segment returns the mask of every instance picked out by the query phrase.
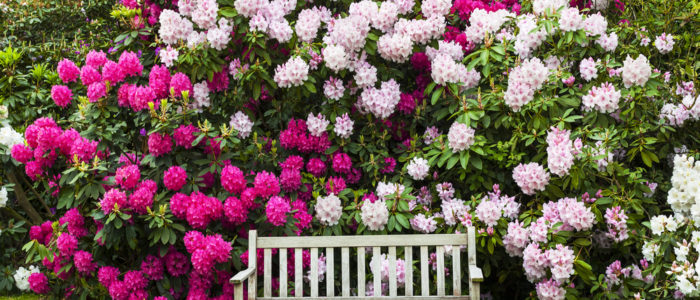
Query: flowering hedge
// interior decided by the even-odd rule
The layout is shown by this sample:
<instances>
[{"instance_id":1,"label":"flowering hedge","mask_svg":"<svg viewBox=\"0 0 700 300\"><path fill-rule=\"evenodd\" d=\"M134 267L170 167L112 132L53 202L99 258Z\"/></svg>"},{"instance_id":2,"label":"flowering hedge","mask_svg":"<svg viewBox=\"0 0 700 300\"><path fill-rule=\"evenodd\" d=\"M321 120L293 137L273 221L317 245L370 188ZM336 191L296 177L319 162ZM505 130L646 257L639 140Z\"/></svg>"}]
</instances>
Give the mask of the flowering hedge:
<instances>
[{"instance_id":1,"label":"flowering hedge","mask_svg":"<svg viewBox=\"0 0 700 300\"><path fill-rule=\"evenodd\" d=\"M20 118L6 116L0 134L5 178L10 182L0 192L0 205L12 219L8 238L16 245L29 225L24 262L10 277L18 289L59 296L120 299L231 298L234 290L227 279L247 265L249 256L246 235L250 228L271 236L465 232L467 226L477 227L478 262L487 278L484 291L495 298L664 298L697 296L700 277L695 269L700 235L694 226L700 215L700 166L692 158L698 157L700 106L694 83L700 65L696 63L698 11L694 1L652 2L536 0L532 1L410 0L310 3L287 0L224 0L122 1L114 6L110 15L118 24L108 49L93 49L60 60L36 86L45 92L46 113L25 124ZM14 102L8 116L33 109ZM400 260L398 266L399 282L412 263ZM8 188L16 197L6 205ZM304 272L310 268L305 251ZM494 288L507 282L509 289Z\"/></svg>"}]
</instances>

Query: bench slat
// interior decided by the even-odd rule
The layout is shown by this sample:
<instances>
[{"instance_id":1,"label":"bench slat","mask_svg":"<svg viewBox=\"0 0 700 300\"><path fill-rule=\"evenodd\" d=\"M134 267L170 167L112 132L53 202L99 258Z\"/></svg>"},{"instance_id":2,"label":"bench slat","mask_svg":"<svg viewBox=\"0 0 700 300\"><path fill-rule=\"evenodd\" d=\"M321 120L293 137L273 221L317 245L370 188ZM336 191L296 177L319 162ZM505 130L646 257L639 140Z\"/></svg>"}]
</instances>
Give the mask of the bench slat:
<instances>
[{"instance_id":1,"label":"bench slat","mask_svg":"<svg viewBox=\"0 0 700 300\"><path fill-rule=\"evenodd\" d=\"M358 280L358 295L363 297L366 293L365 292L365 262L366 264L365 257L365 251L366 251L364 247L359 247L361 248L357 248L357 254L358 260L357 258L358 274L357 278Z\"/></svg>"},{"instance_id":2,"label":"bench slat","mask_svg":"<svg viewBox=\"0 0 700 300\"><path fill-rule=\"evenodd\" d=\"M382 275L381 268L381 256L380 247L373 247L373 259L374 264L373 269L373 286L374 284L373 296L382 296L381 285L381 279Z\"/></svg>"},{"instance_id":3,"label":"bench slat","mask_svg":"<svg viewBox=\"0 0 700 300\"><path fill-rule=\"evenodd\" d=\"M310 264L311 272L310 285L310 289L311 297L318 297L318 283L319 279L318 268L318 248L310 248Z\"/></svg>"},{"instance_id":4,"label":"bench slat","mask_svg":"<svg viewBox=\"0 0 700 300\"><path fill-rule=\"evenodd\" d=\"M295 253L295 295L296 298L301 298L303 295L303 271L302 258L303 256L301 247L294 249Z\"/></svg>"},{"instance_id":5,"label":"bench slat","mask_svg":"<svg viewBox=\"0 0 700 300\"><path fill-rule=\"evenodd\" d=\"M403 246L429 246L466 244L467 237L466 234L412 234L410 235L386 235L366 236L362 235L352 236L324 236L302 237L258 237L257 248L290 248L337 247L341 245L345 247L374 247Z\"/></svg>"},{"instance_id":6,"label":"bench slat","mask_svg":"<svg viewBox=\"0 0 700 300\"><path fill-rule=\"evenodd\" d=\"M388 259L389 261L389 296L393 297L397 296L397 289L396 254L396 247L391 246L393 247L389 247Z\"/></svg>"},{"instance_id":7,"label":"bench slat","mask_svg":"<svg viewBox=\"0 0 700 300\"><path fill-rule=\"evenodd\" d=\"M326 248L326 285L326 297L334 297L334 248Z\"/></svg>"},{"instance_id":8,"label":"bench slat","mask_svg":"<svg viewBox=\"0 0 700 300\"><path fill-rule=\"evenodd\" d=\"M445 278L444 255L444 246L437 246L436 249L437 274L437 292L438 296L445 296Z\"/></svg>"},{"instance_id":9,"label":"bench slat","mask_svg":"<svg viewBox=\"0 0 700 300\"><path fill-rule=\"evenodd\" d=\"M264 266L264 297L271 297L272 293L271 282L272 275L271 268L272 257L271 253L271 249L264 249L264 256L263 260Z\"/></svg>"},{"instance_id":10,"label":"bench slat","mask_svg":"<svg viewBox=\"0 0 700 300\"><path fill-rule=\"evenodd\" d=\"M248 280L248 299L255 299L257 295L257 242L257 231L252 229L249 233L248 239L249 247L248 251L249 262L249 266L253 268L253 272L250 276Z\"/></svg>"},{"instance_id":11,"label":"bench slat","mask_svg":"<svg viewBox=\"0 0 700 300\"><path fill-rule=\"evenodd\" d=\"M460 297L452 296L431 296L427 297L421 296L399 296L394 299L418 300L423 299L448 300L466 300L471 299L469 295L459 296ZM385 296L383 297L373 297L370 296L366 297L335 297L331 299L336 300L356 300L360 299L367 300L385 300L392 299ZM263 298L259 297L256 299L267 300L292 300L297 298L289 297L282 297L284 298L277 297ZM306 297L303 299L318 300L327 300L328 298L324 296L319 296L317 297Z\"/></svg>"},{"instance_id":12,"label":"bench slat","mask_svg":"<svg viewBox=\"0 0 700 300\"><path fill-rule=\"evenodd\" d=\"M421 254L420 252L421 270L421 292L422 296L430 296L429 286L429 282L428 251L428 246L420 246Z\"/></svg>"},{"instance_id":13,"label":"bench slat","mask_svg":"<svg viewBox=\"0 0 700 300\"><path fill-rule=\"evenodd\" d=\"M342 282L342 297L350 297L350 289L349 266L349 248L344 246L341 250L341 254Z\"/></svg>"},{"instance_id":14,"label":"bench slat","mask_svg":"<svg viewBox=\"0 0 700 300\"><path fill-rule=\"evenodd\" d=\"M413 296L413 271L412 260L413 262L412 247L408 246L404 247L405 263L405 296Z\"/></svg>"},{"instance_id":15,"label":"bench slat","mask_svg":"<svg viewBox=\"0 0 700 300\"><path fill-rule=\"evenodd\" d=\"M460 257L461 253L459 244L452 247L453 276L453 295L457 296L461 295L461 268Z\"/></svg>"},{"instance_id":16,"label":"bench slat","mask_svg":"<svg viewBox=\"0 0 700 300\"><path fill-rule=\"evenodd\" d=\"M280 269L279 279L280 285L280 289L279 293L280 297L286 297L287 295L287 272L287 253L288 249L284 248L283 249L279 249Z\"/></svg>"}]
</instances>

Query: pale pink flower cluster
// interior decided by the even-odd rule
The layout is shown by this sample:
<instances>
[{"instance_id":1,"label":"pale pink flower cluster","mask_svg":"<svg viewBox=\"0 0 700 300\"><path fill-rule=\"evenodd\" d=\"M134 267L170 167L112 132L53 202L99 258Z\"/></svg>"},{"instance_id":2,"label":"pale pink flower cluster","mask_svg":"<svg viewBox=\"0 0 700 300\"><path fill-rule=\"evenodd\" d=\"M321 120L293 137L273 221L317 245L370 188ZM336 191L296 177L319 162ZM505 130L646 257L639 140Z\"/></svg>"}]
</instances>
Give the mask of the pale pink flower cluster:
<instances>
[{"instance_id":1,"label":"pale pink flower cluster","mask_svg":"<svg viewBox=\"0 0 700 300\"><path fill-rule=\"evenodd\" d=\"M605 218L607 225L608 229L607 236L614 240L614 241L619 242L626 240L629 236L628 235L627 224L626 222L628 218L626 215L624 210L619 206L614 207L606 209Z\"/></svg>"},{"instance_id":2,"label":"pale pink flower cluster","mask_svg":"<svg viewBox=\"0 0 700 300\"><path fill-rule=\"evenodd\" d=\"M603 34L606 32L608 23L606 19L599 12L589 16L585 19L583 23L583 27L586 31L586 36L598 36Z\"/></svg>"},{"instance_id":3,"label":"pale pink flower cluster","mask_svg":"<svg viewBox=\"0 0 700 300\"><path fill-rule=\"evenodd\" d=\"M372 18L371 22L373 27L383 32L387 32L391 30L393 26L398 19L399 10L399 6L392 2L382 2L381 6L376 14Z\"/></svg>"},{"instance_id":4,"label":"pale pink flower cluster","mask_svg":"<svg viewBox=\"0 0 700 300\"><path fill-rule=\"evenodd\" d=\"M356 63L355 68L355 73L354 77L355 83L358 87L365 88L369 87L374 86L377 80L377 68L368 63L363 61Z\"/></svg>"},{"instance_id":5,"label":"pale pink flower cluster","mask_svg":"<svg viewBox=\"0 0 700 300\"><path fill-rule=\"evenodd\" d=\"M560 15L559 22L559 29L565 32L575 31L583 29L583 18L578 9L574 7L569 7L571 8L566 8L562 10Z\"/></svg>"},{"instance_id":6,"label":"pale pink flower cluster","mask_svg":"<svg viewBox=\"0 0 700 300\"><path fill-rule=\"evenodd\" d=\"M196 0L195 9L191 13L191 17L193 22L203 29L210 29L216 26L216 19L218 11L218 5L216 0ZM195 2L194 0L190 0L190 2Z\"/></svg>"},{"instance_id":7,"label":"pale pink flower cluster","mask_svg":"<svg viewBox=\"0 0 700 300\"><path fill-rule=\"evenodd\" d=\"M316 215L317 219L324 225L331 226L336 225L342 214L342 205L340 199L336 195L332 194L326 197L318 196L317 199L316 204L314 208Z\"/></svg>"},{"instance_id":8,"label":"pale pink flower cluster","mask_svg":"<svg viewBox=\"0 0 700 300\"><path fill-rule=\"evenodd\" d=\"M651 75L651 66L649 63L647 58L641 53L636 59L632 59L629 54L623 63L622 72L622 76L623 82L626 88L628 88L634 85L643 86L648 80Z\"/></svg>"},{"instance_id":9,"label":"pale pink flower cluster","mask_svg":"<svg viewBox=\"0 0 700 300\"><path fill-rule=\"evenodd\" d=\"M558 243L555 248L543 251L539 247L537 243L532 243L527 246L523 252L523 266L527 277L529 281L534 282L540 280L545 276L548 267L552 275L552 279L560 284L568 280L574 273L573 265L575 258L573 250Z\"/></svg>"},{"instance_id":10,"label":"pale pink flower cluster","mask_svg":"<svg viewBox=\"0 0 700 300\"><path fill-rule=\"evenodd\" d=\"M670 125L675 126L680 126L684 124L690 117L690 113L684 105L681 104L665 103L661 109L660 114L660 118L667 120Z\"/></svg>"},{"instance_id":11,"label":"pale pink flower cluster","mask_svg":"<svg viewBox=\"0 0 700 300\"><path fill-rule=\"evenodd\" d=\"M187 40L187 47L191 49L193 49L200 45L203 45L207 40L207 36L206 32L199 32L193 31L188 35Z\"/></svg>"},{"instance_id":12,"label":"pale pink flower cluster","mask_svg":"<svg viewBox=\"0 0 700 300\"><path fill-rule=\"evenodd\" d=\"M247 115L241 111L239 111L232 115L229 123L231 127L237 131L238 137L242 138L246 138L250 135L252 131L253 123Z\"/></svg>"},{"instance_id":13,"label":"pale pink flower cluster","mask_svg":"<svg viewBox=\"0 0 700 300\"><path fill-rule=\"evenodd\" d=\"M442 85L449 83L461 83L460 89L463 90L476 86L481 78L480 73L475 70L467 70L466 66L456 61L460 61L464 57L462 46L454 42L439 41L439 48L437 50L431 47L426 47L426 54L431 61L431 76L436 83Z\"/></svg>"},{"instance_id":14,"label":"pale pink flower cluster","mask_svg":"<svg viewBox=\"0 0 700 300\"><path fill-rule=\"evenodd\" d=\"M231 32L233 31L233 27L227 19L221 18L218 22L218 27L214 26L208 29L206 37L211 47L219 51L224 50L231 39Z\"/></svg>"},{"instance_id":15,"label":"pale pink flower cluster","mask_svg":"<svg viewBox=\"0 0 700 300\"><path fill-rule=\"evenodd\" d=\"M565 0L534 0L532 3L532 8L535 14L540 15L547 13L551 15L552 14L556 13L559 8L564 7L568 7L569 1Z\"/></svg>"},{"instance_id":16,"label":"pale pink flower cluster","mask_svg":"<svg viewBox=\"0 0 700 300\"><path fill-rule=\"evenodd\" d=\"M334 45L329 45L322 50L323 56L326 66L332 70L337 73L342 70L347 68L350 62L349 57L345 50L342 46Z\"/></svg>"},{"instance_id":17,"label":"pale pink flower cluster","mask_svg":"<svg viewBox=\"0 0 700 300\"><path fill-rule=\"evenodd\" d=\"M312 136L319 137L325 133L327 128L330 123L320 112L315 116L312 112L307 117L306 123L309 131Z\"/></svg>"},{"instance_id":18,"label":"pale pink flower cluster","mask_svg":"<svg viewBox=\"0 0 700 300\"><path fill-rule=\"evenodd\" d=\"M364 47L369 30L370 30L369 21L366 17L350 14L350 16L344 18L336 19L329 25L329 32L327 37L323 37L326 44L333 44L342 46L349 52L353 53L359 51Z\"/></svg>"},{"instance_id":19,"label":"pale pink flower cluster","mask_svg":"<svg viewBox=\"0 0 700 300\"><path fill-rule=\"evenodd\" d=\"M394 34L399 34L407 36L416 44L425 44L432 40L440 37L444 32L446 28L446 21L444 16L435 16L430 18L418 20L399 19L394 26Z\"/></svg>"},{"instance_id":20,"label":"pale pink flower cluster","mask_svg":"<svg viewBox=\"0 0 700 300\"><path fill-rule=\"evenodd\" d=\"M355 15L360 16L371 22L371 21L376 15L378 13L379 7L376 2L369 0L362 0L360 1L351 3L348 12L351 15Z\"/></svg>"},{"instance_id":21,"label":"pale pink flower cluster","mask_svg":"<svg viewBox=\"0 0 700 300\"><path fill-rule=\"evenodd\" d=\"M526 195L534 195L538 191L544 191L545 187L549 183L550 176L544 169L542 166L534 162L526 164L520 164L514 168L513 177L517 184Z\"/></svg>"},{"instance_id":22,"label":"pale pink flower cluster","mask_svg":"<svg viewBox=\"0 0 700 300\"><path fill-rule=\"evenodd\" d=\"M443 54L447 55L454 60L460 61L464 58L464 53L461 45L453 41L438 41L438 49L428 46L425 52L430 60L434 60L438 55Z\"/></svg>"},{"instance_id":23,"label":"pale pink flower cluster","mask_svg":"<svg viewBox=\"0 0 700 300\"><path fill-rule=\"evenodd\" d=\"M547 149L548 159L548 165L550 172L559 176L564 176L568 174L570 169L573 164L574 158L573 154L575 150L572 142L570 139L570 130L562 130L553 126L548 133L546 140L548 145Z\"/></svg>"},{"instance_id":24,"label":"pale pink flower cluster","mask_svg":"<svg viewBox=\"0 0 700 300\"><path fill-rule=\"evenodd\" d=\"M396 106L400 100L401 93L399 84L394 79L390 79L389 81L382 82L381 88L379 89L372 87L364 89L360 96L356 105L358 106L363 113L370 112L376 117L384 119L390 116L395 110Z\"/></svg>"},{"instance_id":25,"label":"pale pink flower cluster","mask_svg":"<svg viewBox=\"0 0 700 300\"><path fill-rule=\"evenodd\" d=\"M304 9L299 13L297 21L295 25L295 30L298 36L301 41L309 43L313 41L317 34L318 30L321 25L321 15L320 10L316 9Z\"/></svg>"},{"instance_id":26,"label":"pale pink flower cluster","mask_svg":"<svg viewBox=\"0 0 700 300\"><path fill-rule=\"evenodd\" d=\"M523 227L523 224L516 220L509 223L506 235L503 238L503 244L507 253L512 257L519 256L523 256L523 250L529 243L529 232L528 228Z\"/></svg>"},{"instance_id":27,"label":"pale pink flower cluster","mask_svg":"<svg viewBox=\"0 0 700 300\"><path fill-rule=\"evenodd\" d=\"M165 48L167 49L162 49L159 51L159 55L162 62L168 67L172 67L174 63L178 58L179 55L178 50L173 48L169 45Z\"/></svg>"},{"instance_id":28,"label":"pale pink flower cluster","mask_svg":"<svg viewBox=\"0 0 700 300\"><path fill-rule=\"evenodd\" d=\"M596 67L597 63L592 57L588 57L588 58L582 60L579 67L580 73L582 78L587 81L590 81L598 76Z\"/></svg>"},{"instance_id":29,"label":"pale pink flower cluster","mask_svg":"<svg viewBox=\"0 0 700 300\"><path fill-rule=\"evenodd\" d=\"M657 36L654 42L655 45L659 52L663 54L666 54L672 51L675 43L674 41L674 37L670 34L662 33L661 35Z\"/></svg>"},{"instance_id":30,"label":"pale pink flower cluster","mask_svg":"<svg viewBox=\"0 0 700 300\"><path fill-rule=\"evenodd\" d=\"M161 12L159 19L160 27L158 32L161 40L166 44L170 45L175 44L180 40L186 40L191 32L193 31L193 23L176 12L168 9L166 9Z\"/></svg>"},{"instance_id":31,"label":"pale pink flower cluster","mask_svg":"<svg viewBox=\"0 0 700 300\"><path fill-rule=\"evenodd\" d=\"M282 65L278 65L275 71L274 79L278 86L284 88L288 88L294 86L298 86L302 85L304 81L308 79L309 67L307 63L300 57L292 58Z\"/></svg>"},{"instance_id":32,"label":"pale pink flower cluster","mask_svg":"<svg viewBox=\"0 0 700 300\"><path fill-rule=\"evenodd\" d=\"M419 157L414 157L406 167L407 172L412 179L417 180L421 180L425 179L428 175L429 171L429 165L427 160L423 158Z\"/></svg>"},{"instance_id":33,"label":"pale pink flower cluster","mask_svg":"<svg viewBox=\"0 0 700 300\"><path fill-rule=\"evenodd\" d=\"M465 34L470 42L477 44L482 43L487 33L490 34L495 34L508 19L515 17L515 14L504 9L498 10L494 12L486 11L480 8L476 8L471 14L469 19L470 25L466 27Z\"/></svg>"},{"instance_id":34,"label":"pale pink flower cluster","mask_svg":"<svg viewBox=\"0 0 700 300\"><path fill-rule=\"evenodd\" d=\"M451 126L448 132L448 144L453 153L457 153L470 148L474 144L475 140L475 130L465 124L458 122L454 122Z\"/></svg>"},{"instance_id":35,"label":"pale pink flower cluster","mask_svg":"<svg viewBox=\"0 0 700 300\"><path fill-rule=\"evenodd\" d=\"M517 216L520 206L520 204L514 201L515 197L509 197L506 195L501 196L500 191L496 190L496 193L489 193L489 196L483 198L475 210L476 216L489 227L493 227L497 225L498 221L501 217L513 218Z\"/></svg>"},{"instance_id":36,"label":"pale pink flower cluster","mask_svg":"<svg viewBox=\"0 0 700 300\"><path fill-rule=\"evenodd\" d=\"M614 52L618 45L618 38L617 34L613 32L614 33L606 34L601 34L599 38L595 42L602 47L605 51L610 52Z\"/></svg>"},{"instance_id":37,"label":"pale pink flower cluster","mask_svg":"<svg viewBox=\"0 0 700 300\"><path fill-rule=\"evenodd\" d=\"M205 107L210 107L210 101L209 94L210 90L206 81L201 82L193 85L193 94L191 98L194 100L191 104L192 108L197 111L201 111Z\"/></svg>"},{"instance_id":38,"label":"pale pink flower cluster","mask_svg":"<svg viewBox=\"0 0 700 300\"><path fill-rule=\"evenodd\" d=\"M427 217L423 214L417 214L414 218L410 220L411 228L422 233L430 233L434 232L437 228L437 221L434 220L434 217Z\"/></svg>"},{"instance_id":39,"label":"pale pink flower cluster","mask_svg":"<svg viewBox=\"0 0 700 300\"><path fill-rule=\"evenodd\" d=\"M592 87L590 91L582 99L583 110L586 111L596 110L602 113L611 113L617 110L619 106L619 100L621 96L621 92L616 90L614 86L611 83L607 82L598 87Z\"/></svg>"},{"instance_id":40,"label":"pale pink flower cluster","mask_svg":"<svg viewBox=\"0 0 700 300\"><path fill-rule=\"evenodd\" d=\"M324 84L324 95L328 98L334 100L338 100L344 95L345 88L341 79L335 78L331 76Z\"/></svg>"},{"instance_id":41,"label":"pale pink flower cluster","mask_svg":"<svg viewBox=\"0 0 700 300\"><path fill-rule=\"evenodd\" d=\"M537 296L540 300L565 300L566 291L561 285L560 283L552 279L544 280L536 284L536 288Z\"/></svg>"},{"instance_id":42,"label":"pale pink flower cluster","mask_svg":"<svg viewBox=\"0 0 700 300\"><path fill-rule=\"evenodd\" d=\"M373 202L365 200L362 204L360 216L363 224L370 230L375 231L384 229L384 228L388 221L389 213L385 200L377 200Z\"/></svg>"},{"instance_id":43,"label":"pale pink flower cluster","mask_svg":"<svg viewBox=\"0 0 700 300\"><path fill-rule=\"evenodd\" d=\"M554 208L555 205L558 216L558 220L554 215L547 216L550 218L550 222L555 223L560 221L564 224L558 229L563 230L571 230L572 228L578 231L590 230L595 222L595 215L591 212L590 208L586 207L583 202L578 201L576 198L561 198L556 203L548 202L550 208Z\"/></svg>"},{"instance_id":44,"label":"pale pink flower cluster","mask_svg":"<svg viewBox=\"0 0 700 300\"><path fill-rule=\"evenodd\" d=\"M336 117L334 128L334 131L338 137L346 139L350 137L353 131L354 123L347 113Z\"/></svg>"},{"instance_id":45,"label":"pale pink flower cluster","mask_svg":"<svg viewBox=\"0 0 700 300\"><path fill-rule=\"evenodd\" d=\"M393 33L395 34L386 34L380 37L377 43L377 50L382 58L393 62L400 63L407 61L412 52L413 43L410 37L406 35Z\"/></svg>"},{"instance_id":46,"label":"pale pink flower cluster","mask_svg":"<svg viewBox=\"0 0 700 300\"><path fill-rule=\"evenodd\" d=\"M448 83L457 83L459 80L460 74L467 71L465 66L456 62L453 58L446 54L439 54L436 58L432 60L431 67L431 76L435 83L441 85L445 85Z\"/></svg>"},{"instance_id":47,"label":"pale pink flower cluster","mask_svg":"<svg viewBox=\"0 0 700 300\"><path fill-rule=\"evenodd\" d=\"M387 2L391 2L397 5L398 13L401 14L406 14L412 12L412 10L415 4L414 0L391 0Z\"/></svg>"},{"instance_id":48,"label":"pale pink flower cluster","mask_svg":"<svg viewBox=\"0 0 700 300\"><path fill-rule=\"evenodd\" d=\"M236 0L234 3L237 12L245 17L250 18L249 23L251 30L266 32L270 38L274 39L281 43L289 41L293 35L293 31L287 20L284 17L292 11L296 6L296 1L276 0L270 2L266 0ZM302 28L307 24L302 19Z\"/></svg>"},{"instance_id":49,"label":"pale pink flower cluster","mask_svg":"<svg viewBox=\"0 0 700 300\"><path fill-rule=\"evenodd\" d=\"M515 42L514 47L517 54L523 57L530 57L533 50L540 46L542 42L546 39L547 33L544 28L534 32L531 32L537 28L537 21L534 15L528 14L523 16L517 23L518 33L515 38Z\"/></svg>"},{"instance_id":50,"label":"pale pink flower cluster","mask_svg":"<svg viewBox=\"0 0 700 300\"><path fill-rule=\"evenodd\" d=\"M531 58L531 59L524 61L521 65L514 68L511 71L508 78L508 87L504 95L504 99L507 105L511 107L514 111L518 111L526 104L533 100L535 91L541 88L543 84L548 78L549 69L545 66L539 58Z\"/></svg>"},{"instance_id":51,"label":"pale pink flower cluster","mask_svg":"<svg viewBox=\"0 0 700 300\"><path fill-rule=\"evenodd\" d=\"M375 192L376 196L380 199L386 200L391 195L400 196L405 190L405 186L397 183L393 183L379 182L377 185Z\"/></svg>"},{"instance_id":52,"label":"pale pink flower cluster","mask_svg":"<svg viewBox=\"0 0 700 300\"><path fill-rule=\"evenodd\" d=\"M444 220L447 226L452 226L456 225L459 220L465 215L469 215L469 207L465 205L463 200L455 198L450 200L442 201L441 208Z\"/></svg>"},{"instance_id":53,"label":"pale pink flower cluster","mask_svg":"<svg viewBox=\"0 0 700 300\"><path fill-rule=\"evenodd\" d=\"M452 1L448 0L425 0L421 2L421 11L426 18L429 18L435 16L443 16L449 13L452 5Z\"/></svg>"},{"instance_id":54,"label":"pale pink flower cluster","mask_svg":"<svg viewBox=\"0 0 700 300\"><path fill-rule=\"evenodd\" d=\"M264 0L235 0L234 5L238 14L245 16L243 17L251 18L256 15L258 11L262 9L267 5L269 5L268 1ZM180 10L182 14L183 7L180 3Z\"/></svg>"}]
</instances>

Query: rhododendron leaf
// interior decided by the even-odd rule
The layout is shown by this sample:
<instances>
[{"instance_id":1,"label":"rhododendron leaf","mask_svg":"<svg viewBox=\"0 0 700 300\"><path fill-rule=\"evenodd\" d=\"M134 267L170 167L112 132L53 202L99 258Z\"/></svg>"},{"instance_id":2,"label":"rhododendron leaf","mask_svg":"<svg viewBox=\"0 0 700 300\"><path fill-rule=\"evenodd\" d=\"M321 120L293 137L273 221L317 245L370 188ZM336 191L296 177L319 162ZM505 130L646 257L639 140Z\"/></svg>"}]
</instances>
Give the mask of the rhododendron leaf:
<instances>
[{"instance_id":1,"label":"rhododendron leaf","mask_svg":"<svg viewBox=\"0 0 700 300\"><path fill-rule=\"evenodd\" d=\"M485 66L488 64L489 58L489 52L491 52L487 49L483 49L480 55L481 64Z\"/></svg>"},{"instance_id":2,"label":"rhododendron leaf","mask_svg":"<svg viewBox=\"0 0 700 300\"><path fill-rule=\"evenodd\" d=\"M641 151L641 156L644 163L646 165L649 167L651 167L652 164L651 157L649 154L651 152L645 151Z\"/></svg>"},{"instance_id":3,"label":"rhododendron leaf","mask_svg":"<svg viewBox=\"0 0 700 300\"><path fill-rule=\"evenodd\" d=\"M459 160L459 156L453 155L455 156L451 156L447 164L446 168L448 169L452 169L452 168Z\"/></svg>"},{"instance_id":4,"label":"rhododendron leaf","mask_svg":"<svg viewBox=\"0 0 700 300\"><path fill-rule=\"evenodd\" d=\"M575 244L581 247L585 247L591 245L591 241L587 239L583 238L578 238L574 241L574 245Z\"/></svg>"},{"instance_id":5,"label":"rhododendron leaf","mask_svg":"<svg viewBox=\"0 0 700 300\"><path fill-rule=\"evenodd\" d=\"M438 102L437 101L440 97L441 96L444 89L444 87L440 87L440 88L433 92L431 99L431 104L434 105Z\"/></svg>"},{"instance_id":6,"label":"rhododendron leaf","mask_svg":"<svg viewBox=\"0 0 700 300\"><path fill-rule=\"evenodd\" d=\"M481 170L482 168L483 167L481 158L477 156L474 156L470 161L471 163L476 169Z\"/></svg>"},{"instance_id":7,"label":"rhododendron leaf","mask_svg":"<svg viewBox=\"0 0 700 300\"><path fill-rule=\"evenodd\" d=\"M424 91L424 95L428 95L431 94L431 93L436 86L436 83L434 82L430 82L432 83L428 84Z\"/></svg>"},{"instance_id":8,"label":"rhododendron leaf","mask_svg":"<svg viewBox=\"0 0 700 300\"><path fill-rule=\"evenodd\" d=\"M408 218L403 214L396 214L396 218L399 224L403 226L403 228L409 229L410 228L410 224ZM405 203L405 201L401 201L403 202L399 202L401 207L401 203Z\"/></svg>"},{"instance_id":9,"label":"rhododendron leaf","mask_svg":"<svg viewBox=\"0 0 700 300\"><path fill-rule=\"evenodd\" d=\"M316 88L312 83L307 81L307 82L304 83L305 88L310 92L312 93L316 93L317 92Z\"/></svg>"}]
</instances>

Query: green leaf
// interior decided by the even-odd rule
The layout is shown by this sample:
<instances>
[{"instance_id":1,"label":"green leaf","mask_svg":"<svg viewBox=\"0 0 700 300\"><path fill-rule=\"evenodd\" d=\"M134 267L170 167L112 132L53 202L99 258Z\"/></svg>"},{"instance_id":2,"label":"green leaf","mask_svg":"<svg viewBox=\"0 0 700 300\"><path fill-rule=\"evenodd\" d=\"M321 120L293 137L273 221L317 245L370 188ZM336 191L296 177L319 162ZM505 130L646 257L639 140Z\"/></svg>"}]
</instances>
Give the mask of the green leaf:
<instances>
[{"instance_id":1,"label":"green leaf","mask_svg":"<svg viewBox=\"0 0 700 300\"><path fill-rule=\"evenodd\" d=\"M440 88L433 92L431 99L431 104L434 105L438 102L437 101L440 97L444 89L444 87L440 87Z\"/></svg>"},{"instance_id":2,"label":"green leaf","mask_svg":"<svg viewBox=\"0 0 700 300\"><path fill-rule=\"evenodd\" d=\"M476 169L481 170L482 170L482 166L483 167L481 158L477 156L474 156L470 161L471 163Z\"/></svg>"},{"instance_id":3,"label":"green leaf","mask_svg":"<svg viewBox=\"0 0 700 300\"><path fill-rule=\"evenodd\" d=\"M312 93L316 93L317 91L315 87L311 82L308 81L304 83L305 88L310 92Z\"/></svg>"}]
</instances>

